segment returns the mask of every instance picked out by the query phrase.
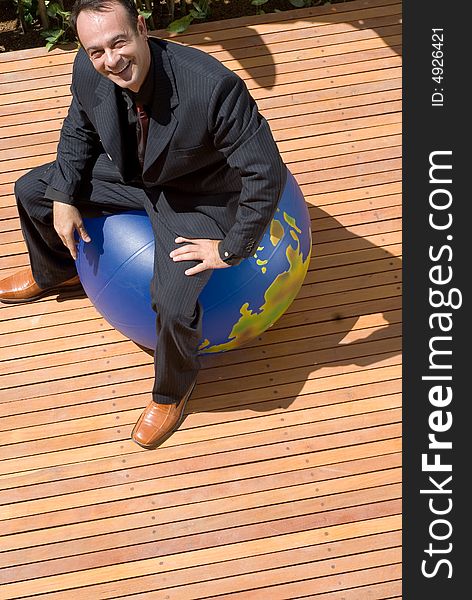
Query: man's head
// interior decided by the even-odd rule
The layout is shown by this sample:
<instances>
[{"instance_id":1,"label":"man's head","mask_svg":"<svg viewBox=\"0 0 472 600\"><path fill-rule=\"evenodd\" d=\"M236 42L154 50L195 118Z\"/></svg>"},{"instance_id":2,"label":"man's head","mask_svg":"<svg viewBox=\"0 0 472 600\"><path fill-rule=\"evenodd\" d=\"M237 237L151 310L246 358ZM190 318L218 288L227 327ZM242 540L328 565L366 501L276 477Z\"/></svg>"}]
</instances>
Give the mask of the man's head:
<instances>
[{"instance_id":1,"label":"man's head","mask_svg":"<svg viewBox=\"0 0 472 600\"><path fill-rule=\"evenodd\" d=\"M147 30L145 20L137 11L133 0L76 0L71 15L71 22L83 47L87 53L95 69L118 86L137 92L146 78L150 64L150 52L147 40Z\"/></svg>"}]
</instances>

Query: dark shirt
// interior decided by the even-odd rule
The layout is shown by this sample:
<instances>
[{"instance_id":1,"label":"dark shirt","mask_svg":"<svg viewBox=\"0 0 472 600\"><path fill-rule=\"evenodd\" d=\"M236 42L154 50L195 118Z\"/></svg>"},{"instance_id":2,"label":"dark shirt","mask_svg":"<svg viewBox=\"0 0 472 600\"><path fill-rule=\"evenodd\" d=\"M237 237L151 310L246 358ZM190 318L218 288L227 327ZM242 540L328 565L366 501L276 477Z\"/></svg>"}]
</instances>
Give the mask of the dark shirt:
<instances>
[{"instance_id":1,"label":"dark shirt","mask_svg":"<svg viewBox=\"0 0 472 600\"><path fill-rule=\"evenodd\" d=\"M138 122L136 108L136 104L142 105L149 117L151 110L154 90L153 63L153 57L151 52L151 62L149 71L139 91L135 93L127 89L121 89L124 107L121 111L123 137L127 156L125 162L127 166L127 170L125 174L125 180L134 182L142 183L142 170L138 160L137 143L137 136Z\"/></svg>"}]
</instances>

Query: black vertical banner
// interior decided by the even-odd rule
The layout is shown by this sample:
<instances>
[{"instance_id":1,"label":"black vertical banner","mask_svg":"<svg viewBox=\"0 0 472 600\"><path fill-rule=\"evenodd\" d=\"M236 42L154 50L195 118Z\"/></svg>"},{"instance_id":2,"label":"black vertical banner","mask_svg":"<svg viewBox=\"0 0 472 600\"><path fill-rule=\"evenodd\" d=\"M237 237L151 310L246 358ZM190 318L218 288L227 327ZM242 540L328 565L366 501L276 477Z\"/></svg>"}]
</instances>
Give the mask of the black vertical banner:
<instances>
[{"instance_id":1,"label":"black vertical banner","mask_svg":"<svg viewBox=\"0 0 472 600\"><path fill-rule=\"evenodd\" d=\"M472 231L471 211L472 193L471 135L472 129L470 90L472 68L470 40L470 4L430 0L426 2L407 0L404 4L404 196L404 449L404 600L454 600L470 596L472 572L468 539L472 536L472 506L469 488L472 436L469 425L472 371L472 326L470 294L467 279L471 279Z\"/></svg>"}]
</instances>

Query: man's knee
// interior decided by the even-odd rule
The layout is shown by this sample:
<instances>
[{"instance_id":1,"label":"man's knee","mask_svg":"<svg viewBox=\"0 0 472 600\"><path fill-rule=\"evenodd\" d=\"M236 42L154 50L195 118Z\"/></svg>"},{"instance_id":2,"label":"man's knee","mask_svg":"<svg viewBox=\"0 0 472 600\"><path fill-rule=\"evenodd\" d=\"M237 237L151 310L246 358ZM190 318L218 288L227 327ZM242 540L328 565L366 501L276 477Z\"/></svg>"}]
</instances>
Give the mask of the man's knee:
<instances>
[{"instance_id":1,"label":"man's knee","mask_svg":"<svg viewBox=\"0 0 472 600\"><path fill-rule=\"evenodd\" d=\"M40 168L33 169L19 178L15 183L14 188L14 192L18 202L19 202L27 209L38 204L38 201L43 199L47 186L40 178L44 168L40 167Z\"/></svg>"},{"instance_id":2,"label":"man's knee","mask_svg":"<svg viewBox=\"0 0 472 600\"><path fill-rule=\"evenodd\" d=\"M174 293L157 293L152 302L154 311L158 314L162 325L182 324L187 326L191 326L195 320L197 315L197 306L195 303L183 302Z\"/></svg>"}]
</instances>

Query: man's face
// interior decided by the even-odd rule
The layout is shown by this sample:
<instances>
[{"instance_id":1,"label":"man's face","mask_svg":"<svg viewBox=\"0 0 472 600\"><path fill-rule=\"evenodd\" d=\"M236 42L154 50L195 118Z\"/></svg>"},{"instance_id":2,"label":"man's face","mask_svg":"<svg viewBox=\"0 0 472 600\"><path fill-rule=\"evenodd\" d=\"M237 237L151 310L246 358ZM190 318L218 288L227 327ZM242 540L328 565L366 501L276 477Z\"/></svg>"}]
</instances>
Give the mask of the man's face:
<instances>
[{"instance_id":1,"label":"man's face","mask_svg":"<svg viewBox=\"0 0 472 600\"><path fill-rule=\"evenodd\" d=\"M137 92L146 78L150 65L150 52L147 40L147 32L144 18L139 15L136 32L130 22L128 14L121 4L113 4L110 9L104 12L82 11L77 18L77 32L81 43L90 58L95 69L102 75L106 77L119 86Z\"/></svg>"}]
</instances>

